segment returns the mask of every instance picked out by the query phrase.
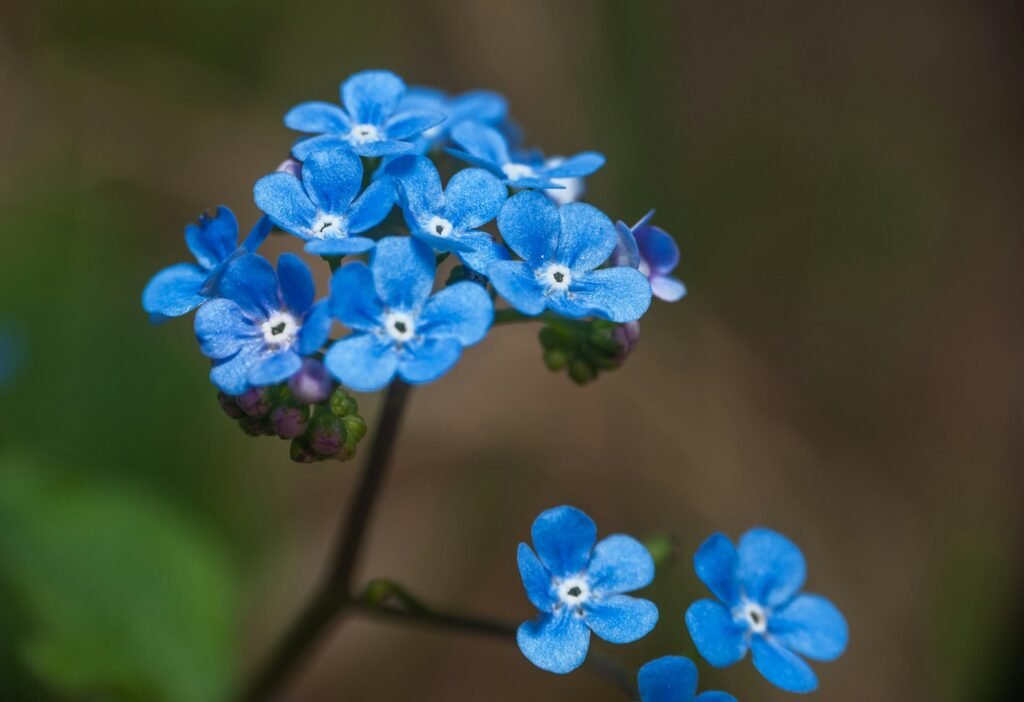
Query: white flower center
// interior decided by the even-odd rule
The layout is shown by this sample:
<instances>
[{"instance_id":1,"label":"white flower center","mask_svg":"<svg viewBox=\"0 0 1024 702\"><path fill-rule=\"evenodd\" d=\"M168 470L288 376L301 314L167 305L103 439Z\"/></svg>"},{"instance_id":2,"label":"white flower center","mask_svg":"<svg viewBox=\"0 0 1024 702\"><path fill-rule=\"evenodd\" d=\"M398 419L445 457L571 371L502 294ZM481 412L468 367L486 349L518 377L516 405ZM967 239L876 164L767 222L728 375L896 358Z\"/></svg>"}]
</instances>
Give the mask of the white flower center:
<instances>
[{"instance_id":1,"label":"white flower center","mask_svg":"<svg viewBox=\"0 0 1024 702\"><path fill-rule=\"evenodd\" d=\"M533 178L536 174L534 170L530 165L518 163L510 162L502 165L502 170L509 180L516 180L522 178Z\"/></svg>"},{"instance_id":2,"label":"white flower center","mask_svg":"<svg viewBox=\"0 0 1024 702\"><path fill-rule=\"evenodd\" d=\"M548 293L564 291L568 289L572 280L572 276L568 267L558 264L552 264L542 271L538 277L543 285L545 285Z\"/></svg>"},{"instance_id":3,"label":"white flower center","mask_svg":"<svg viewBox=\"0 0 1024 702\"><path fill-rule=\"evenodd\" d=\"M438 216L434 216L426 223L426 230L429 234L443 238L448 236L452 233L453 227L451 222Z\"/></svg>"},{"instance_id":4,"label":"white flower center","mask_svg":"<svg viewBox=\"0 0 1024 702\"><path fill-rule=\"evenodd\" d=\"M350 129L349 139L352 143L359 144L363 144L380 140L380 134L378 129L375 125L369 124L357 124Z\"/></svg>"},{"instance_id":5,"label":"white flower center","mask_svg":"<svg viewBox=\"0 0 1024 702\"><path fill-rule=\"evenodd\" d=\"M578 607L584 603L589 599L591 593L589 584L583 577L575 576L563 580L558 584L557 593L560 600L564 605L572 607Z\"/></svg>"},{"instance_id":6,"label":"white flower center","mask_svg":"<svg viewBox=\"0 0 1024 702\"><path fill-rule=\"evenodd\" d=\"M415 333L415 320L413 316L404 312L393 311L386 314L384 322L384 326L387 333L393 340L399 343L408 341L414 337Z\"/></svg>"},{"instance_id":7,"label":"white flower center","mask_svg":"<svg viewBox=\"0 0 1024 702\"><path fill-rule=\"evenodd\" d=\"M761 634L767 631L768 623L768 617L763 607L749 600L744 600L734 615L735 618L747 624L752 632L756 634Z\"/></svg>"},{"instance_id":8,"label":"white flower center","mask_svg":"<svg viewBox=\"0 0 1024 702\"><path fill-rule=\"evenodd\" d=\"M327 213L321 213L314 222L310 230L310 235L317 239L338 238L347 236L347 223L344 217Z\"/></svg>"},{"instance_id":9,"label":"white flower center","mask_svg":"<svg viewBox=\"0 0 1024 702\"><path fill-rule=\"evenodd\" d=\"M299 322L288 312L279 311L274 313L260 326L265 341L269 346L280 347L290 346L295 340L300 328Z\"/></svg>"}]
</instances>

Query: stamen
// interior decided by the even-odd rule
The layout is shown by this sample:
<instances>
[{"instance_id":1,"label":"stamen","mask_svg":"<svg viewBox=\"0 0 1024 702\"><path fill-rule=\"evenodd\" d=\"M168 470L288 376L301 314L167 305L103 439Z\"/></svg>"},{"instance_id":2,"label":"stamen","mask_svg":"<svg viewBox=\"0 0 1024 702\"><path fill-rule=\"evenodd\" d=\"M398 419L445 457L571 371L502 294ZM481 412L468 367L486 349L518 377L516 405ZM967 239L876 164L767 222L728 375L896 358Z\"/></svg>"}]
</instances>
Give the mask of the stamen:
<instances>
[{"instance_id":1,"label":"stamen","mask_svg":"<svg viewBox=\"0 0 1024 702\"><path fill-rule=\"evenodd\" d=\"M407 313L398 311L391 311L385 316L384 323L385 332L396 342L400 344L410 340L415 336L415 320L413 316Z\"/></svg>"},{"instance_id":2,"label":"stamen","mask_svg":"<svg viewBox=\"0 0 1024 702\"><path fill-rule=\"evenodd\" d=\"M570 270L566 266L558 264L552 264L539 273L538 278L545 287L547 294L568 290L572 281L572 275Z\"/></svg>"},{"instance_id":3,"label":"stamen","mask_svg":"<svg viewBox=\"0 0 1024 702\"><path fill-rule=\"evenodd\" d=\"M290 346L296 338L300 329L299 323L290 313L283 311L278 311L271 314L261 327L265 343L271 346L278 347Z\"/></svg>"}]
</instances>

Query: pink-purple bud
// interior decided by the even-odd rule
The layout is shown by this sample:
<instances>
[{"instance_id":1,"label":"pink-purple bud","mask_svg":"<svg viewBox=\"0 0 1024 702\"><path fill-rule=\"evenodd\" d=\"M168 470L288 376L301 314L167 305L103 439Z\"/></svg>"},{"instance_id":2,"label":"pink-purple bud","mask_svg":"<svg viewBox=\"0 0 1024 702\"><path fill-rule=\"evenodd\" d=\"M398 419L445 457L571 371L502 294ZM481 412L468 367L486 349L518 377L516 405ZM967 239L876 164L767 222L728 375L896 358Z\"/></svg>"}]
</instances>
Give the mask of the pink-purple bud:
<instances>
[{"instance_id":1,"label":"pink-purple bud","mask_svg":"<svg viewBox=\"0 0 1024 702\"><path fill-rule=\"evenodd\" d=\"M245 412L239 406L234 398L222 392L219 392L217 398L222 409L231 419L238 419L245 416Z\"/></svg>"},{"instance_id":2,"label":"pink-purple bud","mask_svg":"<svg viewBox=\"0 0 1024 702\"><path fill-rule=\"evenodd\" d=\"M302 163L294 158L288 158L277 167L277 172L282 172L287 173L301 180L302 170Z\"/></svg>"},{"instance_id":3,"label":"pink-purple bud","mask_svg":"<svg viewBox=\"0 0 1024 702\"><path fill-rule=\"evenodd\" d=\"M237 404L245 414L251 417L258 418L266 417L272 409L273 403L273 399L272 394L268 388L253 388L234 398Z\"/></svg>"},{"instance_id":4,"label":"pink-purple bud","mask_svg":"<svg viewBox=\"0 0 1024 702\"><path fill-rule=\"evenodd\" d=\"M612 332L612 338L619 344L620 349L616 356L616 361L622 363L626 358L635 348L638 343L640 335L640 326L638 321L632 321L617 326Z\"/></svg>"},{"instance_id":5,"label":"pink-purple bud","mask_svg":"<svg viewBox=\"0 0 1024 702\"><path fill-rule=\"evenodd\" d=\"M293 439L303 434L308 426L308 407L277 406L271 413L270 422L276 434L283 439Z\"/></svg>"},{"instance_id":6,"label":"pink-purple bud","mask_svg":"<svg viewBox=\"0 0 1024 702\"><path fill-rule=\"evenodd\" d=\"M288 386L297 401L301 403L311 405L323 403L329 398L334 389L334 385L322 363L315 359L306 358L302 366L288 381Z\"/></svg>"}]
</instances>

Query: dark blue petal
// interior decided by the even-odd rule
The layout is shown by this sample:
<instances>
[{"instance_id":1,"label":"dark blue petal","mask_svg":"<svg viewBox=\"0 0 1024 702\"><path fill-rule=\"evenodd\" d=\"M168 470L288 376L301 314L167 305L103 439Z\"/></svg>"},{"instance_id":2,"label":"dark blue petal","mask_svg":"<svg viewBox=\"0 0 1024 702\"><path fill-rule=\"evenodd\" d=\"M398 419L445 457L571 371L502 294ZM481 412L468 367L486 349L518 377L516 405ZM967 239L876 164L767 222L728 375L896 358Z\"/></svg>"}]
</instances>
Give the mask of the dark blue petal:
<instances>
[{"instance_id":1,"label":"dark blue petal","mask_svg":"<svg viewBox=\"0 0 1024 702\"><path fill-rule=\"evenodd\" d=\"M255 253L272 231L273 227L273 222L269 216L265 215L259 218L242 243L242 248L251 253Z\"/></svg>"},{"instance_id":2,"label":"dark blue petal","mask_svg":"<svg viewBox=\"0 0 1024 702\"><path fill-rule=\"evenodd\" d=\"M345 213L362 184L363 170L360 158L348 147L335 147L314 152L303 162L302 173L303 186L310 200L319 210L333 214Z\"/></svg>"},{"instance_id":3,"label":"dark blue petal","mask_svg":"<svg viewBox=\"0 0 1024 702\"><path fill-rule=\"evenodd\" d=\"M652 226L645 226L635 230L635 236L641 255L648 263L652 272L663 274L671 272L678 264L680 255L678 246L672 236L660 228Z\"/></svg>"},{"instance_id":4,"label":"dark blue petal","mask_svg":"<svg viewBox=\"0 0 1024 702\"><path fill-rule=\"evenodd\" d=\"M474 230L494 219L498 214L507 198L507 187L496 177L484 169L470 168L458 172L451 178L445 191L445 205L443 214L458 230L465 231Z\"/></svg>"},{"instance_id":5,"label":"dark blue petal","mask_svg":"<svg viewBox=\"0 0 1024 702\"><path fill-rule=\"evenodd\" d=\"M537 315L543 311L548 300L545 296L543 287L528 264L518 261L497 261L488 265L484 272L489 278L496 291L517 310L528 315Z\"/></svg>"},{"instance_id":6,"label":"dark blue petal","mask_svg":"<svg viewBox=\"0 0 1024 702\"><path fill-rule=\"evenodd\" d=\"M586 623L597 636L611 643L623 644L634 642L645 636L653 630L658 620L658 609L653 603L645 599L631 597L626 595L615 595L605 598L593 599L584 605Z\"/></svg>"},{"instance_id":7,"label":"dark blue petal","mask_svg":"<svg viewBox=\"0 0 1024 702\"><path fill-rule=\"evenodd\" d=\"M694 565L697 576L710 590L713 594L730 607L736 606L740 598L740 584L738 578L738 555L735 547L725 534L715 533L700 546L694 557Z\"/></svg>"},{"instance_id":8,"label":"dark blue petal","mask_svg":"<svg viewBox=\"0 0 1024 702\"><path fill-rule=\"evenodd\" d=\"M629 592L649 585L653 580L655 572L654 562L648 549L636 539L627 535L617 534L605 538L596 545L588 568L588 577L593 591L603 594L616 594Z\"/></svg>"},{"instance_id":9,"label":"dark blue petal","mask_svg":"<svg viewBox=\"0 0 1024 702\"><path fill-rule=\"evenodd\" d=\"M558 577L565 577L579 574L583 571L589 561L596 537L596 526L591 518L579 509L569 506L561 506L544 511L536 518L532 525L531 532L534 548L549 572Z\"/></svg>"},{"instance_id":10,"label":"dark blue petal","mask_svg":"<svg viewBox=\"0 0 1024 702\"><path fill-rule=\"evenodd\" d=\"M650 285L646 278L635 269L619 267L597 270L574 277L569 289L570 295L554 295L549 298L549 306L558 313L571 318L576 318L594 315L614 322L623 323L639 319L649 307L652 295Z\"/></svg>"},{"instance_id":11,"label":"dark blue petal","mask_svg":"<svg viewBox=\"0 0 1024 702\"><path fill-rule=\"evenodd\" d=\"M210 379L221 391L229 395L240 395L250 388L247 378L249 370L262 359L258 353L247 350L243 350L236 355L214 366L210 372Z\"/></svg>"},{"instance_id":12,"label":"dark blue petal","mask_svg":"<svg viewBox=\"0 0 1024 702\"><path fill-rule=\"evenodd\" d=\"M507 200L498 215L497 224L507 246L536 268L549 261L558 246L561 223L559 208L541 193L532 191L517 194Z\"/></svg>"},{"instance_id":13,"label":"dark blue petal","mask_svg":"<svg viewBox=\"0 0 1024 702\"><path fill-rule=\"evenodd\" d=\"M814 691L818 686L817 676L807 663L794 654L772 641L761 636L755 636L752 642L753 662L758 671L770 682L781 689L795 693L806 693Z\"/></svg>"},{"instance_id":14,"label":"dark blue petal","mask_svg":"<svg viewBox=\"0 0 1024 702\"><path fill-rule=\"evenodd\" d=\"M701 656L714 667L724 667L734 664L743 658L749 645L746 638L747 626L735 622L728 608L716 601L705 599L694 603L688 608L685 618L690 635Z\"/></svg>"},{"instance_id":15,"label":"dark blue petal","mask_svg":"<svg viewBox=\"0 0 1024 702\"><path fill-rule=\"evenodd\" d=\"M462 347L454 338L433 338L427 337L408 342L399 357L398 372L401 378L409 383L416 384L432 382L451 369L459 360Z\"/></svg>"},{"instance_id":16,"label":"dark blue petal","mask_svg":"<svg viewBox=\"0 0 1024 702\"><path fill-rule=\"evenodd\" d=\"M147 284L142 293L142 309L149 314L157 314L167 317L176 317L192 311L207 299L200 292L206 279L206 272L194 263L180 263L164 269L156 274Z\"/></svg>"},{"instance_id":17,"label":"dark blue petal","mask_svg":"<svg viewBox=\"0 0 1024 702\"><path fill-rule=\"evenodd\" d=\"M302 362L298 354L290 350L285 350L266 356L250 369L247 376L248 384L254 387L258 387L280 383L285 381L293 375L301 368Z\"/></svg>"},{"instance_id":18,"label":"dark blue petal","mask_svg":"<svg viewBox=\"0 0 1024 702\"><path fill-rule=\"evenodd\" d=\"M278 277L280 282L281 296L287 309L301 318L312 306L315 295L315 287L312 274L304 262L296 255L289 253L284 253L278 260Z\"/></svg>"},{"instance_id":19,"label":"dark blue petal","mask_svg":"<svg viewBox=\"0 0 1024 702\"><path fill-rule=\"evenodd\" d=\"M385 122L385 133L389 139L405 140L441 123L445 120L445 114L436 111L422 110L410 110L395 114Z\"/></svg>"},{"instance_id":20,"label":"dark blue petal","mask_svg":"<svg viewBox=\"0 0 1024 702\"><path fill-rule=\"evenodd\" d=\"M638 672L638 685L641 702L692 702L697 689L698 675L696 665L688 658L677 656L665 656L645 663Z\"/></svg>"},{"instance_id":21,"label":"dark blue petal","mask_svg":"<svg viewBox=\"0 0 1024 702\"><path fill-rule=\"evenodd\" d=\"M397 354L394 345L371 334L360 334L348 336L333 344L326 354L324 360L324 365L335 379L353 390L365 392L375 391L384 388L390 383L396 372L398 363Z\"/></svg>"},{"instance_id":22,"label":"dark blue petal","mask_svg":"<svg viewBox=\"0 0 1024 702\"><path fill-rule=\"evenodd\" d=\"M522 582L530 602L540 610L546 612L552 611L558 603L558 599L553 587L551 576L543 566L534 552L527 544L520 542L517 555L517 562Z\"/></svg>"},{"instance_id":23,"label":"dark blue petal","mask_svg":"<svg viewBox=\"0 0 1024 702\"><path fill-rule=\"evenodd\" d=\"M297 343L297 350L302 356L307 356L317 352L328 340L333 320L330 313L328 301L322 300L314 305L305 319L299 332Z\"/></svg>"},{"instance_id":24,"label":"dark blue petal","mask_svg":"<svg viewBox=\"0 0 1024 702\"><path fill-rule=\"evenodd\" d=\"M503 136L497 131L480 123L473 121L461 121L451 131L451 136L454 142L464 151L475 158L498 166L502 166L510 161L508 146Z\"/></svg>"},{"instance_id":25,"label":"dark blue petal","mask_svg":"<svg viewBox=\"0 0 1024 702\"><path fill-rule=\"evenodd\" d=\"M686 295L687 291L685 284L681 281L673 277L665 275L653 275L650 279L652 294L656 297L667 302L675 302L681 299Z\"/></svg>"},{"instance_id":26,"label":"dark blue petal","mask_svg":"<svg viewBox=\"0 0 1024 702\"><path fill-rule=\"evenodd\" d=\"M213 300L201 307L195 318L194 327L201 352L206 356L215 360L225 359L235 355L244 348L252 347L257 349L261 344L261 333L257 324L233 301L221 298Z\"/></svg>"},{"instance_id":27,"label":"dark blue petal","mask_svg":"<svg viewBox=\"0 0 1024 702\"><path fill-rule=\"evenodd\" d=\"M538 174L550 178L564 178L583 177L591 174L602 167L605 162L605 158L602 154L595 152L583 152L560 161L556 166L540 169Z\"/></svg>"},{"instance_id":28,"label":"dark blue petal","mask_svg":"<svg viewBox=\"0 0 1024 702\"><path fill-rule=\"evenodd\" d=\"M806 564L803 555L797 546L781 534L765 528L755 528L744 534L739 543L739 577L748 598L768 608L775 608L787 602L802 588L806 577Z\"/></svg>"},{"instance_id":29,"label":"dark blue petal","mask_svg":"<svg viewBox=\"0 0 1024 702\"><path fill-rule=\"evenodd\" d=\"M490 235L480 232L470 232L471 236L461 237L461 241L471 247L467 250L459 252L460 258L469 269L481 274L485 275L493 264L500 261L507 261L511 260L511 255L507 249L493 240Z\"/></svg>"},{"instance_id":30,"label":"dark blue petal","mask_svg":"<svg viewBox=\"0 0 1024 702\"><path fill-rule=\"evenodd\" d=\"M353 74L341 85L341 99L353 123L360 124L380 125L395 111L405 90L404 82L391 71L371 70Z\"/></svg>"},{"instance_id":31,"label":"dark blue petal","mask_svg":"<svg viewBox=\"0 0 1024 702\"><path fill-rule=\"evenodd\" d=\"M348 116L338 105L319 101L311 101L296 106L285 115L284 122L287 127L297 131L316 134L325 133L348 133L352 126Z\"/></svg>"},{"instance_id":32,"label":"dark blue petal","mask_svg":"<svg viewBox=\"0 0 1024 702\"><path fill-rule=\"evenodd\" d=\"M254 186L254 197L256 205L272 219L275 224L283 229L304 239L308 239L317 215L317 209L310 200L300 181L291 175L284 173L274 173L261 178Z\"/></svg>"},{"instance_id":33,"label":"dark blue petal","mask_svg":"<svg viewBox=\"0 0 1024 702\"><path fill-rule=\"evenodd\" d=\"M386 171L398 184L404 208L407 214L407 221L411 219L416 222L421 219L425 219L441 213L444 201L441 180L436 168L430 159L422 156L401 156L389 163Z\"/></svg>"},{"instance_id":34,"label":"dark blue petal","mask_svg":"<svg viewBox=\"0 0 1024 702\"><path fill-rule=\"evenodd\" d=\"M345 236L325 239L316 239L308 241L304 247L304 251L311 254L322 256L339 256L364 253L374 248L376 243L373 239L355 236Z\"/></svg>"},{"instance_id":35,"label":"dark blue petal","mask_svg":"<svg viewBox=\"0 0 1024 702\"><path fill-rule=\"evenodd\" d=\"M352 205L348 219L349 231L354 234L363 232L377 225L385 219L393 206L395 200L394 183L390 178L385 177L371 183Z\"/></svg>"},{"instance_id":36,"label":"dark blue petal","mask_svg":"<svg viewBox=\"0 0 1024 702\"><path fill-rule=\"evenodd\" d=\"M249 315L254 318L264 318L270 313L280 308L279 286L277 276L269 261L256 254L245 254L232 260L225 270L220 280L219 289L220 296L234 301Z\"/></svg>"},{"instance_id":37,"label":"dark blue petal","mask_svg":"<svg viewBox=\"0 0 1024 702\"><path fill-rule=\"evenodd\" d=\"M694 700L694 702L738 702L734 695L720 691L709 691L699 694Z\"/></svg>"},{"instance_id":38,"label":"dark blue petal","mask_svg":"<svg viewBox=\"0 0 1024 702\"><path fill-rule=\"evenodd\" d=\"M570 203L558 209L561 225L561 231L556 248L556 256L557 262L564 264L575 272L584 272L592 270L603 263L611 256L617 241L617 236L613 225L609 218L593 206L583 203ZM550 200L545 196L538 194L546 200Z\"/></svg>"},{"instance_id":39,"label":"dark blue petal","mask_svg":"<svg viewBox=\"0 0 1024 702\"><path fill-rule=\"evenodd\" d=\"M619 266L638 267L640 260L640 252L634 235L631 229L623 222L620 221L615 224L618 240L612 258L614 265Z\"/></svg>"},{"instance_id":40,"label":"dark blue petal","mask_svg":"<svg viewBox=\"0 0 1024 702\"><path fill-rule=\"evenodd\" d=\"M386 306L400 310L418 310L428 297L433 286L436 266L436 261L433 253L428 246L417 240L409 237L387 237L378 242L371 259L371 266L378 295Z\"/></svg>"},{"instance_id":41,"label":"dark blue petal","mask_svg":"<svg viewBox=\"0 0 1024 702\"><path fill-rule=\"evenodd\" d=\"M417 331L425 336L437 338L453 338L462 346L472 345L482 340L493 322L494 312L490 296L482 286L474 282L465 281L451 285L429 298L425 304L419 317Z\"/></svg>"},{"instance_id":42,"label":"dark blue petal","mask_svg":"<svg viewBox=\"0 0 1024 702\"><path fill-rule=\"evenodd\" d=\"M203 268L211 269L230 255L237 248L238 226L234 213L228 208L220 205L214 217L202 215L197 223L188 224L185 231L186 244Z\"/></svg>"},{"instance_id":43,"label":"dark blue petal","mask_svg":"<svg viewBox=\"0 0 1024 702\"><path fill-rule=\"evenodd\" d=\"M580 617L569 608L563 608L553 614L546 614L534 621L522 623L517 632L517 642L521 651L530 662L541 669L558 674L566 674L578 668L586 659L590 638L590 630Z\"/></svg>"},{"instance_id":44,"label":"dark blue petal","mask_svg":"<svg viewBox=\"0 0 1024 702\"><path fill-rule=\"evenodd\" d=\"M299 161L304 161L313 153L319 150L338 148L352 148L349 143L347 135L343 136L332 134L321 134L323 135L300 140L293 144L291 151L293 157Z\"/></svg>"},{"instance_id":45,"label":"dark blue petal","mask_svg":"<svg viewBox=\"0 0 1024 702\"><path fill-rule=\"evenodd\" d=\"M373 276L368 266L362 262L353 262L343 266L334 273L331 285L330 308L332 314L347 326L358 331L370 331L382 327L383 308L374 286Z\"/></svg>"},{"instance_id":46,"label":"dark blue petal","mask_svg":"<svg viewBox=\"0 0 1024 702\"><path fill-rule=\"evenodd\" d=\"M782 609L774 612L768 621L770 634L781 645L814 660L828 661L836 659L845 651L848 640L848 627L845 619L839 610L827 599L817 595L803 594L796 597Z\"/></svg>"}]
</instances>

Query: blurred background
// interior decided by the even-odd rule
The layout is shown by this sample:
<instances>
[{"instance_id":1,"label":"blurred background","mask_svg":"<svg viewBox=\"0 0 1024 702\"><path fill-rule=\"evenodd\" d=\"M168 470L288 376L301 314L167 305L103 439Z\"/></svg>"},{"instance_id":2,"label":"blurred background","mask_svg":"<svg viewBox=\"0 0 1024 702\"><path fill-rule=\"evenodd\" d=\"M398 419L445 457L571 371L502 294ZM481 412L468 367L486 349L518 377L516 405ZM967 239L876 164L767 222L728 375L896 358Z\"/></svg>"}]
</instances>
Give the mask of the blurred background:
<instances>
[{"instance_id":1,"label":"blurred background","mask_svg":"<svg viewBox=\"0 0 1024 702\"><path fill-rule=\"evenodd\" d=\"M1011 2L571 2L178 0L173 3L5 1L0 8L0 699L220 702L258 662L316 582L359 464L292 464L284 441L247 438L219 409L187 319L151 328L139 306L140 289L156 270L187 257L181 230L204 209L226 203L247 229L256 218L251 185L283 160L294 136L280 123L285 110L306 99L336 100L338 82L356 69L391 68L414 84L503 91L531 142L554 154L599 149L609 164L589 180L588 200L627 222L656 206L655 222L677 236L690 295L678 305L659 304L644 320L642 342L625 367L582 389L546 371L529 325L497 329L444 379L414 392L395 462L376 514L363 574L395 577L432 602L517 621L532 615L515 571L514 552L539 510L566 502L586 509L604 532L672 533L679 550L649 592L663 613L653 637L612 651L631 666L667 652L695 655L681 613L703 590L689 566L692 552L711 533L767 525L792 536L809 558L809 589L833 598L851 622L851 646L840 662L818 665L822 700L1017 700L1023 675L1013 654L1024 622L1021 442L1024 334L1021 217L1021 12ZM621 700L618 691L583 672L561 678L536 670L509 644L352 619L332 635L281 700ZM783 700L746 662L722 672L701 664L702 684L752 700ZM359 396L372 428L379 397Z\"/></svg>"}]
</instances>

